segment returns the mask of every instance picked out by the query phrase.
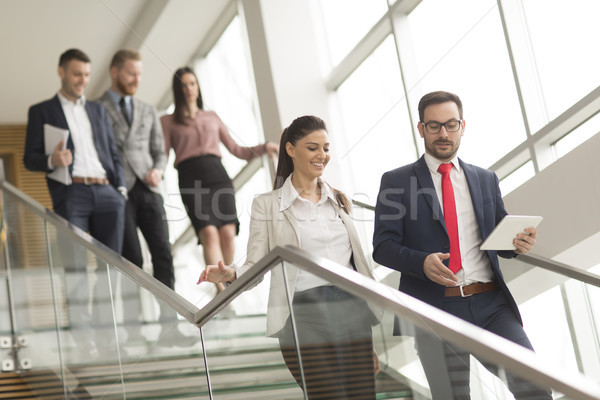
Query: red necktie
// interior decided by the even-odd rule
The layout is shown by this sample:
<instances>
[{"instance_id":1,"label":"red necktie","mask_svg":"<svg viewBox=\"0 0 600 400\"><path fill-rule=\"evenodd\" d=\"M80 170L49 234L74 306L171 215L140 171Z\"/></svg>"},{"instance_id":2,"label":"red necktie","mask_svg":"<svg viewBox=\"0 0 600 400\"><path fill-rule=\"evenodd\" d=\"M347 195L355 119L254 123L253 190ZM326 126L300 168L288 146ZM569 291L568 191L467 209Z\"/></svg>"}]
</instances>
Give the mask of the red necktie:
<instances>
[{"instance_id":1,"label":"red necktie","mask_svg":"<svg viewBox=\"0 0 600 400\"><path fill-rule=\"evenodd\" d=\"M441 163L438 170L442 175L442 188L443 206L444 218L450 242L450 251L449 268L454 274L462 268L459 241L457 219L455 200L453 188L450 176L450 171L452 167L452 163Z\"/></svg>"}]
</instances>

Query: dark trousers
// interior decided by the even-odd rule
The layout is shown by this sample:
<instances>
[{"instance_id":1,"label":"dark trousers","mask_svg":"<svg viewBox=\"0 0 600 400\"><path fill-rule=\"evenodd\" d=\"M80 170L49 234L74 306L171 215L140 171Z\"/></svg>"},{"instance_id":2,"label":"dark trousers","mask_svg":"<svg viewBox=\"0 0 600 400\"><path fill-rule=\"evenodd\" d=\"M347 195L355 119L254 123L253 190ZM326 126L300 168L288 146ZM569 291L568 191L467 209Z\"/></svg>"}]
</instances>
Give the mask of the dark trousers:
<instances>
[{"instance_id":1,"label":"dark trousers","mask_svg":"<svg viewBox=\"0 0 600 400\"><path fill-rule=\"evenodd\" d=\"M296 293L293 302L293 310L304 378L303 383L290 318L282 331L278 333L282 354L287 366L301 388L306 386L307 396L310 400L319 399L335 400L356 399L375 399L375 382L371 325L373 317L365 302L335 287L323 286Z\"/></svg>"},{"instance_id":2,"label":"dark trousers","mask_svg":"<svg viewBox=\"0 0 600 400\"><path fill-rule=\"evenodd\" d=\"M111 185L95 185L73 184L68 188L69 192L67 199L54 207L55 212L102 243L117 253L121 253L123 237L125 204L125 200L121 193Z\"/></svg>"},{"instance_id":3,"label":"dark trousers","mask_svg":"<svg viewBox=\"0 0 600 400\"><path fill-rule=\"evenodd\" d=\"M125 215L125 226L122 256L142 269L143 263L143 257L137 230L139 228L147 243L151 256L154 277L168 287L174 290L174 271L168 227L162 196L148 189L146 185L137 180L133 188L129 191ZM125 321L135 321L141 312L137 286L124 277L122 284L125 309ZM176 312L164 310L167 306L161 306L161 320L176 320Z\"/></svg>"},{"instance_id":4,"label":"dark trousers","mask_svg":"<svg viewBox=\"0 0 600 400\"><path fill-rule=\"evenodd\" d=\"M87 273L88 259L89 254L84 247L75 244L68 239L59 237L58 241L66 276L65 281L70 326L79 328L82 332L74 337L86 342L94 341L94 330L91 323L106 325L111 322L113 318L110 297L111 290L107 272L109 268L104 260L96 258L96 282L93 288L89 286L90 280ZM124 196L111 185L92 185L74 184L68 187L68 197L59 204L55 205L55 212L117 253L121 252L122 247L124 220L125 202ZM93 292L93 299L89 298Z\"/></svg>"},{"instance_id":5,"label":"dark trousers","mask_svg":"<svg viewBox=\"0 0 600 400\"><path fill-rule=\"evenodd\" d=\"M460 348L442 341L438 337L421 331L416 334L415 338L417 351L429 383L433 399L455 399L466 400L470 399L470 353ZM534 350L523 328L510 307L503 292L498 290L467 297L449 297L444 299L443 310L527 348ZM506 376L508 387L517 400L525 399L530 400L552 399L549 390L544 390L525 380L506 371ZM482 360L478 360L491 372L498 375L498 369L496 365Z\"/></svg>"}]
</instances>

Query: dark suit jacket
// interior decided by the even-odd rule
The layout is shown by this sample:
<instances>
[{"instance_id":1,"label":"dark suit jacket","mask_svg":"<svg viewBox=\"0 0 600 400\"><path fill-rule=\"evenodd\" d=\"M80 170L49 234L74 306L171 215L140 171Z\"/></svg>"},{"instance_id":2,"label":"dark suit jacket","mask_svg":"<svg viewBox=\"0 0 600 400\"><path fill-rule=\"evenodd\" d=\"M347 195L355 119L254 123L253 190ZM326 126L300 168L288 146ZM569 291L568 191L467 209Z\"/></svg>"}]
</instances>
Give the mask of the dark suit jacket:
<instances>
[{"instance_id":1,"label":"dark suit jacket","mask_svg":"<svg viewBox=\"0 0 600 400\"><path fill-rule=\"evenodd\" d=\"M58 95L50 99L29 108L26 142L24 158L24 163L27 169L34 171L48 172L47 159L45 152L43 124L47 123L60 128L69 129ZM121 161L113 136L112 127L105 108L100 104L87 100L85 107L91 123L94 141L100 161L106 172L108 180L115 187L125 186ZM55 180L47 179L48 188L55 208L67 198L67 186ZM66 147L72 151L74 157L76 157L76 150L70 134ZM73 163L68 168L72 174Z\"/></svg>"},{"instance_id":2,"label":"dark suit jacket","mask_svg":"<svg viewBox=\"0 0 600 400\"><path fill-rule=\"evenodd\" d=\"M385 173L382 177L375 213L374 245L373 258L377 263L401 272L401 277L399 290L437 307L441 306L444 296L445 287L434 282L425 276L423 269L424 260L429 254L438 252L449 253L449 239L444 222L442 208L436 194L431 175L424 158L422 156L418 161ZM473 204L479 230L484 240L507 213L504 207L496 175L492 172L458 160L465 174ZM508 258L517 255L512 251L487 251L495 279L500 288L505 294L518 320L522 323L517 306L507 287L499 267L498 254Z\"/></svg>"}]
</instances>

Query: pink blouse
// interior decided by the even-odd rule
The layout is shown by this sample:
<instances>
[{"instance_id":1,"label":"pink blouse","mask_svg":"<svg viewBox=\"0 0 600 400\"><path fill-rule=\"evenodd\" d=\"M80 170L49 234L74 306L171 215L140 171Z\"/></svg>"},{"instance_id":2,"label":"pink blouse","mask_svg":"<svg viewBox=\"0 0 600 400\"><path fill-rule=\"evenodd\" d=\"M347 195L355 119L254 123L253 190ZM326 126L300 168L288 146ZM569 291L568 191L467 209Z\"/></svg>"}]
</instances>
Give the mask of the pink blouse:
<instances>
[{"instance_id":1,"label":"pink blouse","mask_svg":"<svg viewBox=\"0 0 600 400\"><path fill-rule=\"evenodd\" d=\"M231 138L226 127L216 113L212 111L199 110L192 122L188 125L177 124L174 119L174 115L165 115L161 117L161 121L164 135L165 148L167 155L172 146L175 152L175 156L174 166L187 159L198 156L211 154L220 157L219 142L222 142L229 151L235 156L241 159L250 160L256 157L261 156L266 152L264 144L251 147L246 147L240 146Z\"/></svg>"}]
</instances>

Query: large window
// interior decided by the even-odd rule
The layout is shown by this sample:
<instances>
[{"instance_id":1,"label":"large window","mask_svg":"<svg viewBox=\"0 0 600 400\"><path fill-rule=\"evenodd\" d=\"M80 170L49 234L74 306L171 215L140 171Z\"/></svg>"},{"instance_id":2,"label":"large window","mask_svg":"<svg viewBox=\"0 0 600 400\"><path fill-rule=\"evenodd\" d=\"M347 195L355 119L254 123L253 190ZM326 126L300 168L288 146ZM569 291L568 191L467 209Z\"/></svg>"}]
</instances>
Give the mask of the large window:
<instances>
[{"instance_id":1,"label":"large window","mask_svg":"<svg viewBox=\"0 0 600 400\"><path fill-rule=\"evenodd\" d=\"M387 10L386 0L328 0L318 2L322 12L324 23L322 24L328 44L327 48L331 63L334 65L340 62L346 55L365 35L380 18L384 15Z\"/></svg>"},{"instance_id":2,"label":"large window","mask_svg":"<svg viewBox=\"0 0 600 400\"><path fill-rule=\"evenodd\" d=\"M598 113L556 142L553 146L554 153L556 158L560 158L593 136L600 132L600 113Z\"/></svg>"},{"instance_id":3,"label":"large window","mask_svg":"<svg viewBox=\"0 0 600 400\"><path fill-rule=\"evenodd\" d=\"M458 94L463 101L466 130L458 155L468 162L487 168L517 145L527 139L505 43L500 19L495 1L463 0L450 2L443 0L429 0L423 2L407 17L414 58L403 62L416 64L416 81L408 83L413 115L418 118L416 107L421 96L434 90L446 90Z\"/></svg>"},{"instance_id":4,"label":"large window","mask_svg":"<svg viewBox=\"0 0 600 400\"><path fill-rule=\"evenodd\" d=\"M508 1L507 14L511 37L515 47L515 59L519 74L524 74L521 83L527 106L532 132L538 131L542 126L562 113L584 96L600 85L600 53L593 48L595 39L600 37L600 26L597 21L600 10L600 2L585 0L560 1L556 0L521 0L520 2ZM533 68L534 74L528 73Z\"/></svg>"},{"instance_id":5,"label":"large window","mask_svg":"<svg viewBox=\"0 0 600 400\"><path fill-rule=\"evenodd\" d=\"M227 127L232 138L241 146L253 146L264 141L258 117L257 106L255 99L255 92L252 85L252 75L240 26L239 17L235 17L213 48L205 58L198 61L197 66L198 76L206 109L216 111ZM222 161L232 179L247 162L231 155L225 148L221 145Z\"/></svg>"},{"instance_id":6,"label":"large window","mask_svg":"<svg viewBox=\"0 0 600 400\"><path fill-rule=\"evenodd\" d=\"M338 90L340 107L344 127L331 133L335 136L339 148L334 150L340 159L344 170L351 171L353 194L355 199L374 205L379 188L379 177L386 171L416 159L416 154L412 132L405 103L393 39L390 35L371 55L344 83Z\"/></svg>"}]
</instances>

